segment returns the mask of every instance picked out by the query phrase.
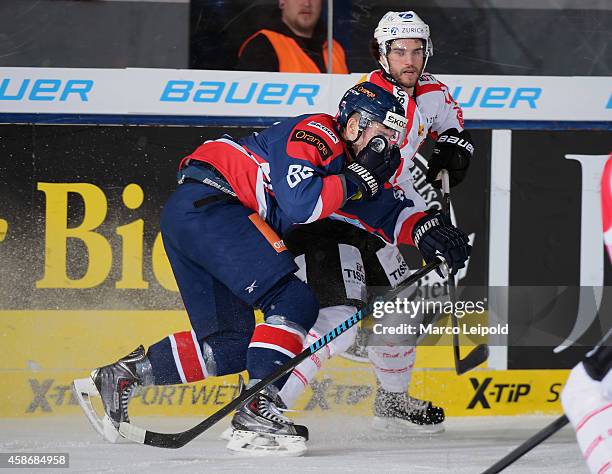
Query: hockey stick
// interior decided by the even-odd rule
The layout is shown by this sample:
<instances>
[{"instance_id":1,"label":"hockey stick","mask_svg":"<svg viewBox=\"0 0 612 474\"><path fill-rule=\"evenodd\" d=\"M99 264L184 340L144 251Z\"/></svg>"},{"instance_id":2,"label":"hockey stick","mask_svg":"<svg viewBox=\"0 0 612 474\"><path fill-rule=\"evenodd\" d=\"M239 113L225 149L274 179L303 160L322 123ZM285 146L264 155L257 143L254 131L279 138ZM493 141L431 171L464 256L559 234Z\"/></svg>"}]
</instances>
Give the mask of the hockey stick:
<instances>
[{"instance_id":1,"label":"hockey stick","mask_svg":"<svg viewBox=\"0 0 612 474\"><path fill-rule=\"evenodd\" d=\"M522 444L492 466L485 470L482 474L495 474L500 472L541 443L547 439L567 424L569 420L565 415L562 415L540 431L524 442Z\"/></svg>"},{"instance_id":2,"label":"hockey stick","mask_svg":"<svg viewBox=\"0 0 612 474\"><path fill-rule=\"evenodd\" d=\"M170 448L180 448L201 434L241 405L245 403L263 389L289 372L302 362L363 319L372 309L374 302L370 302L367 306L358 311L352 316L315 342L295 357L288 361L271 374L261 380L249 389L245 390L236 398L216 412L192 428L178 433L159 433L147 430L124 422L120 423L119 432L126 438L139 443L157 447ZM424 266L415 272L398 286L390 290L384 295L384 299L392 299L402 292L406 287L414 283L443 264L443 259L436 258L436 260Z\"/></svg>"},{"instance_id":3,"label":"hockey stick","mask_svg":"<svg viewBox=\"0 0 612 474\"><path fill-rule=\"evenodd\" d=\"M489 349L488 345L484 344L479 345L469 352L465 358L461 359L460 353L459 336L459 327L457 318L453 309L451 312L451 319L453 327L453 348L456 373L460 375L473 369L486 361L489 355ZM448 171L444 169L438 174L442 181L442 209L452 223L450 204L450 188ZM456 302L456 291L455 276L448 272L447 281L447 286L452 307L455 308Z\"/></svg>"},{"instance_id":4,"label":"hockey stick","mask_svg":"<svg viewBox=\"0 0 612 474\"><path fill-rule=\"evenodd\" d=\"M551 436L566 425L569 421L566 415L562 415L540 431L524 442L500 460L483 472L483 474L494 474L500 472L507 467ZM594 350L598 347L612 343L612 327L597 345Z\"/></svg>"}]
</instances>

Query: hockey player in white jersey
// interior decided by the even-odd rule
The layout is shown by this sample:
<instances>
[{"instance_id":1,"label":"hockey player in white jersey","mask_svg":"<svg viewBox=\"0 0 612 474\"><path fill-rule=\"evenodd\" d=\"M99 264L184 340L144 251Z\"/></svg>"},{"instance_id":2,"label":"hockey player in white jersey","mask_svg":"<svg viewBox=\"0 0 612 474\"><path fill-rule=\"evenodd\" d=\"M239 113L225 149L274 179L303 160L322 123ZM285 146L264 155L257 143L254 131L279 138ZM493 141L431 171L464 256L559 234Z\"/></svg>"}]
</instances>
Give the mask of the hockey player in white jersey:
<instances>
[{"instance_id":1,"label":"hockey player in white jersey","mask_svg":"<svg viewBox=\"0 0 612 474\"><path fill-rule=\"evenodd\" d=\"M612 469L612 345L612 339L609 334L606 341L588 354L585 360L572 369L561 395L561 400L565 413L575 429L577 440L586 463L592 473L602 473Z\"/></svg>"},{"instance_id":2,"label":"hockey player in white jersey","mask_svg":"<svg viewBox=\"0 0 612 474\"><path fill-rule=\"evenodd\" d=\"M448 169L451 187L464 180L474 149L472 139L464 127L462 110L451 96L446 85L423 71L433 52L433 45L428 27L414 11L385 13L373 34L372 50L380 68L370 73L364 79L375 83L397 96L406 108L408 123L407 139L401 149L403 161L390 183L422 209L426 209L426 203L415 189L411 171L413 157L428 135L437 141L428 163L427 182L438 188L437 176L441 169ZM285 238L285 242L298 259L303 276L314 290L321 303L319 318L309 334L307 344L321 336L351 315L366 299L366 286L395 286L408 276L407 266L397 247L387 245L350 225L324 220L298 229ZM408 394L416 353L416 336L407 336L405 340L392 339L383 345L367 347L368 357L376 373L378 384L373 410L374 414L373 426L384 430L433 433L443 431L444 410L428 401L416 399ZM279 395L290 408L315 376L325 359L344 352L355 340L356 328L333 342L322 355L314 355L295 369Z\"/></svg>"},{"instance_id":3,"label":"hockey player in white jersey","mask_svg":"<svg viewBox=\"0 0 612 474\"><path fill-rule=\"evenodd\" d=\"M602 343L587 355L586 359L572 369L561 395L561 400L565 413L575 429L578 443L591 473L602 473L612 470L612 330L609 330ZM605 165L601 181L601 198L602 220L605 245L610 262L612 261L612 152Z\"/></svg>"}]
</instances>

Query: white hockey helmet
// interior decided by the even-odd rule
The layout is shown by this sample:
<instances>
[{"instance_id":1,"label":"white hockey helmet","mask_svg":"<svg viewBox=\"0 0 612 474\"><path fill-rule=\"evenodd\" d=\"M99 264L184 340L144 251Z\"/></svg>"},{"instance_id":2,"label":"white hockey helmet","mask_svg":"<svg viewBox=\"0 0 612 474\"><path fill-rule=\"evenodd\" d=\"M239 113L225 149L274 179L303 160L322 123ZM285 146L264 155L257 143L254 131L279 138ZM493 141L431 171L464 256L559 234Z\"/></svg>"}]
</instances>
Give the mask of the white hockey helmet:
<instances>
[{"instance_id":1,"label":"white hockey helmet","mask_svg":"<svg viewBox=\"0 0 612 474\"><path fill-rule=\"evenodd\" d=\"M428 58L433 55L433 44L431 39L429 26L413 11L397 12L389 11L380 20L374 32L374 36L379 46L380 62L386 72L389 73L388 61L387 60L388 48L390 41L397 39L411 38L424 40L425 44L425 56L423 68L424 71Z\"/></svg>"}]
</instances>

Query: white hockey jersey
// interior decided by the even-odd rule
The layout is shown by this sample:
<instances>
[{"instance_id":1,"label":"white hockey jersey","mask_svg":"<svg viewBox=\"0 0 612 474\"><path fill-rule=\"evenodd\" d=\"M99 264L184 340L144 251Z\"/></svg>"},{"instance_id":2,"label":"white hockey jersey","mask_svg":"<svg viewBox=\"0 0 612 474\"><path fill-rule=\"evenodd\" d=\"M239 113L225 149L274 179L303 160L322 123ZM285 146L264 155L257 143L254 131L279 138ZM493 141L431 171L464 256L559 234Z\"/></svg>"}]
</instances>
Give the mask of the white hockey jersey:
<instances>
[{"instance_id":1,"label":"white hockey jersey","mask_svg":"<svg viewBox=\"0 0 612 474\"><path fill-rule=\"evenodd\" d=\"M462 109L452 97L446 85L436 79L433 75L426 73L420 77L415 87L415 94L414 99L408 96L402 88L388 81L384 76L382 70L375 70L364 77L364 80L370 81L391 92L398 98L406 110L408 121L406 139L401 149L402 163L390 181L395 187L399 187L408 194L413 195L412 176L410 171L412 159L429 134L434 140L442 133L451 128L456 128L460 133L464 128L464 123Z\"/></svg>"}]
</instances>

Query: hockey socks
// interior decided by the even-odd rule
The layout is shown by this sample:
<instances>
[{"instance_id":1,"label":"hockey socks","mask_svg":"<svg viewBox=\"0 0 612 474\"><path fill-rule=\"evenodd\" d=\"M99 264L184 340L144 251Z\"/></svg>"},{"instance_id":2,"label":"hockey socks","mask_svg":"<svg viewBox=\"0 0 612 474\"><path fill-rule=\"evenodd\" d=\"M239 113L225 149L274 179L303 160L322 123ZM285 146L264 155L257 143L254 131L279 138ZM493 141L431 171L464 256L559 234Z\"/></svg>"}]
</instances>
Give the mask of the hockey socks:
<instances>
[{"instance_id":1,"label":"hockey socks","mask_svg":"<svg viewBox=\"0 0 612 474\"><path fill-rule=\"evenodd\" d=\"M280 392L280 397L288 407L292 407L295 402L314 378L326 360L337 354L344 352L354 342L358 327L354 326L344 334L330 342L320 351L306 359L293 370ZM352 315L357 311L355 307L341 305L339 306L327 307L320 310L316 323L308 333L304 347L306 347L334 328Z\"/></svg>"},{"instance_id":2,"label":"hockey socks","mask_svg":"<svg viewBox=\"0 0 612 474\"><path fill-rule=\"evenodd\" d=\"M257 325L251 339L247 353L247 368L250 379L262 379L290 359L295 357L303 350L304 332L300 327L281 317L272 316L266 320L267 322ZM288 375L276 381L274 385L280 388L287 379Z\"/></svg>"},{"instance_id":3,"label":"hockey socks","mask_svg":"<svg viewBox=\"0 0 612 474\"><path fill-rule=\"evenodd\" d=\"M377 378L382 388L387 391L392 392L407 392L410 385L412 372L415 363L416 355L416 348L404 346L372 346L368 348L368 357L373 366Z\"/></svg>"}]
</instances>

